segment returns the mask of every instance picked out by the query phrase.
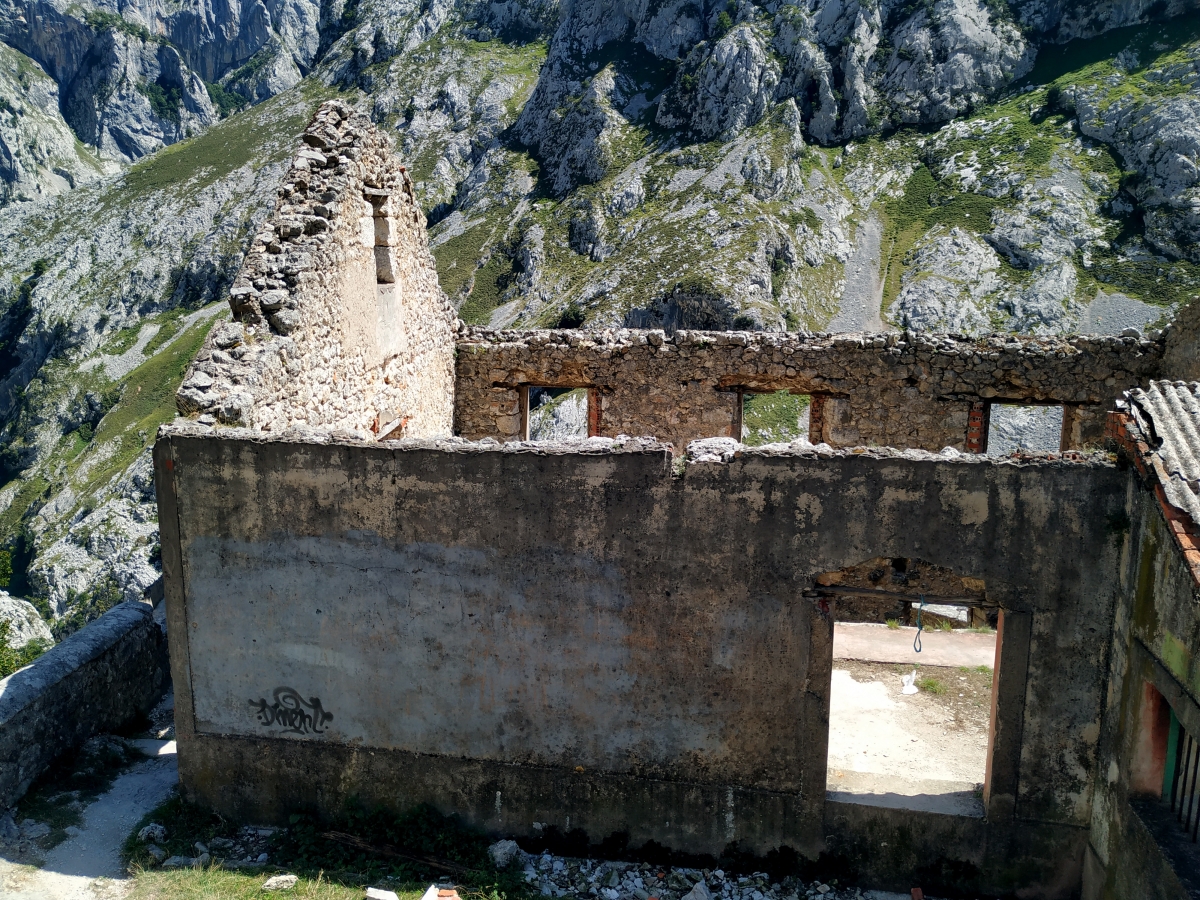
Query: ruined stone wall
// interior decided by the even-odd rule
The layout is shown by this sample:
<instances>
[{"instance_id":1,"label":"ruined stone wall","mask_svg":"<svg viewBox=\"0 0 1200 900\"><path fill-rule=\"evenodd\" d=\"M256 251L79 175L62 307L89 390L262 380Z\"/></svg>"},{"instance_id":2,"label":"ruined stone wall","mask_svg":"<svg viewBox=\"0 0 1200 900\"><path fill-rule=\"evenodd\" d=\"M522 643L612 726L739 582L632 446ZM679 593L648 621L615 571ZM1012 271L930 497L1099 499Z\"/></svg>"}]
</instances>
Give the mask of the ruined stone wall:
<instances>
[{"instance_id":1,"label":"ruined stone wall","mask_svg":"<svg viewBox=\"0 0 1200 900\"><path fill-rule=\"evenodd\" d=\"M948 446L964 450L971 402L1060 403L1073 405L1067 450L1102 440L1104 410L1127 388L1157 375L1163 354L1163 342L1117 337L1034 338L995 336L977 340L941 335L887 334L859 335L709 332L678 332L671 338L658 331L617 330L594 333L563 331L520 332L465 328L460 332L456 370L455 432L467 438L509 441L521 438L521 386L594 387L600 400L599 435L652 435L679 448L695 438L732 435L737 419L737 392L787 390L823 397L823 431L810 439L836 446L880 445L938 450Z\"/></svg>"},{"instance_id":2,"label":"ruined stone wall","mask_svg":"<svg viewBox=\"0 0 1200 900\"><path fill-rule=\"evenodd\" d=\"M451 432L455 314L439 286L427 242L424 218L414 199L411 179L395 160L389 140L373 128L367 118L342 101L328 101L315 115L280 189L274 213L255 238L229 295L235 321L214 328L176 397L181 415L277 432L296 425L364 432L430 437Z\"/></svg>"},{"instance_id":3,"label":"ruined stone wall","mask_svg":"<svg viewBox=\"0 0 1200 900\"><path fill-rule=\"evenodd\" d=\"M1166 343L1166 351L1163 366L1163 377L1180 380L1200 380L1200 298L1194 298L1190 303L1178 310L1173 321L1167 330Z\"/></svg>"},{"instance_id":4,"label":"ruined stone wall","mask_svg":"<svg viewBox=\"0 0 1200 900\"><path fill-rule=\"evenodd\" d=\"M401 806L426 800L496 833L528 834L534 821L582 829L596 840L624 831L635 847L650 839L677 850L718 853L730 842L759 853L787 844L811 855L821 849L834 599L806 596L820 575L880 557L920 559L981 583L1004 617L988 828L1035 822L1062 837L1088 824L1118 558L1109 523L1123 510L1126 472L1104 459L1022 462L908 451L741 450L730 440L697 445L679 467L663 445L600 440L570 445L352 441L328 436L265 440L256 432L170 426L155 450L181 771L186 794L232 815L281 820L295 806L334 810L349 796ZM273 716L295 700L316 725L293 734Z\"/></svg>"}]
</instances>

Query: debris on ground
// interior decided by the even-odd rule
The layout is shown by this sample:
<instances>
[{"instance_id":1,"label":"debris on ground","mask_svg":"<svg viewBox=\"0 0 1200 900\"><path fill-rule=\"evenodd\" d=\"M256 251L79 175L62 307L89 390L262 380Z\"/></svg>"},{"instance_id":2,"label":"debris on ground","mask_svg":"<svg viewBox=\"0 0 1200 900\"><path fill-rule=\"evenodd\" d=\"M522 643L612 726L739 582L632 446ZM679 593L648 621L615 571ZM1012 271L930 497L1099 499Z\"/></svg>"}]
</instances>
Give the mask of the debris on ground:
<instances>
[{"instance_id":1,"label":"debris on ground","mask_svg":"<svg viewBox=\"0 0 1200 900\"><path fill-rule=\"evenodd\" d=\"M836 879L807 881L792 875L774 881L767 873L758 872L747 875L736 875L720 869L675 867L655 864L606 861L556 856L547 851L540 854L530 854L518 849L512 856L523 869L525 880L531 889L549 898L574 897L602 900L751 900L801 900L820 897L824 900L857 900L866 896L861 889L837 885Z\"/></svg>"}]
</instances>

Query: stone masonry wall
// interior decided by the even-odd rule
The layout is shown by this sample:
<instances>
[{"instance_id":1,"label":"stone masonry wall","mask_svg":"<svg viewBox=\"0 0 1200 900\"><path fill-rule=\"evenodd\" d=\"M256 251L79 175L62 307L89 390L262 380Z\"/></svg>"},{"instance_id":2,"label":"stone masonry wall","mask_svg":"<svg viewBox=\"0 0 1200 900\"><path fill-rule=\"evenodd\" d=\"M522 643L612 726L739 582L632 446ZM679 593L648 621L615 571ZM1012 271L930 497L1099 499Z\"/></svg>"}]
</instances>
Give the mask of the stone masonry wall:
<instances>
[{"instance_id":1,"label":"stone masonry wall","mask_svg":"<svg viewBox=\"0 0 1200 900\"><path fill-rule=\"evenodd\" d=\"M127 602L115 607L38 658L33 663L0 681L0 808L11 807L56 757L74 748L92 736L118 728L136 716L147 712L162 695L168 680L166 636L153 620L150 604Z\"/></svg>"},{"instance_id":2,"label":"stone masonry wall","mask_svg":"<svg viewBox=\"0 0 1200 900\"><path fill-rule=\"evenodd\" d=\"M281 188L274 213L255 239L229 295L235 321L214 328L177 394L179 412L205 422L243 425L276 432L293 426L330 427L366 433L424 436L448 435L451 427L455 314L439 286L426 235L424 218L414 199L411 179L393 157L390 141L349 105L337 99L324 104L313 118Z\"/></svg>"},{"instance_id":3,"label":"stone masonry wall","mask_svg":"<svg viewBox=\"0 0 1200 900\"><path fill-rule=\"evenodd\" d=\"M614 330L595 333L572 331L496 331L465 327L460 331L456 369L455 432L470 439L520 440L522 386L591 387L600 400L597 435L652 435L679 448L698 438L734 435L739 391L790 391L815 395L822 403L823 430L810 438L837 446L881 445L939 450L947 446L964 450L971 402L1062 403L1071 406L1065 450L1099 442L1103 435L1103 411L1129 386L1143 384L1159 372L1164 342L1128 337L1029 338L1002 334L977 340L945 335L680 332L669 338L660 331Z\"/></svg>"},{"instance_id":4,"label":"stone masonry wall","mask_svg":"<svg viewBox=\"0 0 1200 900\"><path fill-rule=\"evenodd\" d=\"M1198 297L1178 311L1167 332L1163 371L1165 377L1182 380L1200 380L1200 297Z\"/></svg>"}]
</instances>

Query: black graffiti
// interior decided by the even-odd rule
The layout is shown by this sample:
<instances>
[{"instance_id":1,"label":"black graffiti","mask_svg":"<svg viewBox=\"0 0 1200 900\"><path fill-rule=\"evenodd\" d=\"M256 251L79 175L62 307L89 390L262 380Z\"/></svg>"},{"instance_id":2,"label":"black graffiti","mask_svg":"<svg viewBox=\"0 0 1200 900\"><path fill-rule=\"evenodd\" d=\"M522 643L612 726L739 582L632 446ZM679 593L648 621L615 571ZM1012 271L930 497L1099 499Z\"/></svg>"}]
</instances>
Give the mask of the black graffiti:
<instances>
[{"instance_id":1,"label":"black graffiti","mask_svg":"<svg viewBox=\"0 0 1200 900\"><path fill-rule=\"evenodd\" d=\"M261 724L265 727L277 725L283 726L283 733L305 734L310 733L318 734L323 733L325 724L333 719L333 715L323 709L320 699L315 697L304 700L293 688L279 687L274 690L273 695L274 703L268 703L267 699L251 700L249 702Z\"/></svg>"}]
</instances>

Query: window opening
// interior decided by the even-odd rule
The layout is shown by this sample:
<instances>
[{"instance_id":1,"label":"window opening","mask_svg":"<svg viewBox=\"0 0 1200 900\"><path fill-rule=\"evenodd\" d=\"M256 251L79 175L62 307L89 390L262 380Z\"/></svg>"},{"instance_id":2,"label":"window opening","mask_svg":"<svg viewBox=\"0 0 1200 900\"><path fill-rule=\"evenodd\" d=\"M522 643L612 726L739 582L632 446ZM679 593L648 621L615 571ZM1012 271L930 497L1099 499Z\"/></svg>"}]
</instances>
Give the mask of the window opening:
<instances>
[{"instance_id":1,"label":"window opening","mask_svg":"<svg viewBox=\"0 0 1200 900\"><path fill-rule=\"evenodd\" d=\"M986 448L987 456L1003 456L1022 451L1057 451L1061 449L1063 429L1063 407L1059 405L1013 405L992 403L990 410Z\"/></svg>"},{"instance_id":2,"label":"window opening","mask_svg":"<svg viewBox=\"0 0 1200 900\"><path fill-rule=\"evenodd\" d=\"M811 594L828 600L835 620L826 787L832 799L864 804L978 817L984 814L982 791L986 776L992 722L997 633L987 622L990 610L982 582L918 560L878 558L855 567L821 575ZM915 652L918 610L921 624L921 653Z\"/></svg>"},{"instance_id":3,"label":"window opening","mask_svg":"<svg viewBox=\"0 0 1200 900\"><path fill-rule=\"evenodd\" d=\"M377 285L392 285L397 280L393 247L396 242L396 224L390 213L389 195L384 191L371 190L365 195L372 208L374 253Z\"/></svg>"},{"instance_id":4,"label":"window opening","mask_svg":"<svg viewBox=\"0 0 1200 900\"><path fill-rule=\"evenodd\" d=\"M751 446L758 446L771 443L789 443L801 438L808 439L810 434L811 395L793 393L786 390L768 393L741 391L741 442Z\"/></svg>"},{"instance_id":5,"label":"window opening","mask_svg":"<svg viewBox=\"0 0 1200 900\"><path fill-rule=\"evenodd\" d=\"M1200 831L1200 742L1181 725L1173 710L1170 711L1170 728L1167 749L1167 763L1164 775L1164 793L1169 797L1170 807L1180 825L1193 842L1197 842Z\"/></svg>"},{"instance_id":6,"label":"window opening","mask_svg":"<svg viewBox=\"0 0 1200 900\"><path fill-rule=\"evenodd\" d=\"M589 420L590 392L588 388L560 388L531 386L526 389L526 427L524 439L535 441L572 440L588 437L589 433Z\"/></svg>"}]
</instances>

